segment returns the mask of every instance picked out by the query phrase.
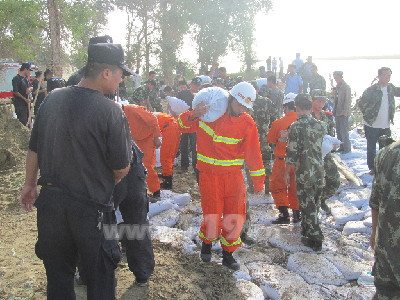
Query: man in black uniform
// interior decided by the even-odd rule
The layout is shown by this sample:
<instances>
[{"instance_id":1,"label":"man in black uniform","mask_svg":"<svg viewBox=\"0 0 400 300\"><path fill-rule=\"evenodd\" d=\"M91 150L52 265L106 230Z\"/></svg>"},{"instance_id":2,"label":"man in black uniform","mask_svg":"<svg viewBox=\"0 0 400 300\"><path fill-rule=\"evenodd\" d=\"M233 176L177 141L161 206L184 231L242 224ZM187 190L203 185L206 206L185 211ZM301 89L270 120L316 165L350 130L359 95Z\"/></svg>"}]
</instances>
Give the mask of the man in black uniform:
<instances>
[{"instance_id":1,"label":"man in black uniform","mask_svg":"<svg viewBox=\"0 0 400 300\"><path fill-rule=\"evenodd\" d=\"M115 185L128 173L132 154L129 127L120 106L103 95L114 93L121 81L121 75L133 73L123 64L124 56L121 45L109 44L95 44L88 47L88 63L85 69L85 74L79 85L55 90L44 100L39 111L32 131L26 165L26 181L21 193L21 206L30 212L35 204L37 211L38 239L35 250L38 257L43 260L47 277L47 299L75 299L74 286L74 275L79 254L83 268L87 271L87 299L108 300L115 300L115 276L114 271L120 258L117 240L105 239L102 229L104 224L112 224L114 221L112 193ZM37 197L37 184L42 186L39 197ZM39 168L41 178L36 182Z\"/></svg>"},{"instance_id":2,"label":"man in black uniform","mask_svg":"<svg viewBox=\"0 0 400 300\"><path fill-rule=\"evenodd\" d=\"M38 110L41 104L46 96L46 89L43 85L42 82L43 78L43 74L42 71L38 71L36 72L35 73L36 77L32 83L33 91L32 89L32 93L34 96L34 100L36 96L36 100L34 108L34 114L37 115Z\"/></svg>"},{"instance_id":3,"label":"man in black uniform","mask_svg":"<svg viewBox=\"0 0 400 300\"><path fill-rule=\"evenodd\" d=\"M30 93L28 80L27 77L30 71L32 71L30 63L22 63L19 74L16 75L12 80L13 91L14 95L13 102L15 108L15 112L19 121L25 126L27 125L28 119L30 101L28 97L29 93Z\"/></svg>"},{"instance_id":4,"label":"man in black uniform","mask_svg":"<svg viewBox=\"0 0 400 300\"><path fill-rule=\"evenodd\" d=\"M119 206L120 211L124 222L121 226L132 226L130 232L135 232L135 236L129 236L127 231L125 231L126 235L121 237L122 241L126 248L126 255L130 271L135 275L137 286L146 286L148 279L153 273L155 264L153 250L149 228L149 223L147 215L149 210L149 201L147 196L146 181L146 170L142 162L143 154L136 144L132 141L133 157L129 172L114 189L113 198L115 202L115 206Z\"/></svg>"},{"instance_id":5,"label":"man in black uniform","mask_svg":"<svg viewBox=\"0 0 400 300\"><path fill-rule=\"evenodd\" d=\"M196 154L197 156L196 149L196 133L183 133L181 137L180 149L181 157L181 169L185 171L188 170L189 164L189 153L192 152L192 165L196 173L196 163L197 159ZM194 77L190 83L190 88L179 92L176 97L186 102L192 110L192 103L195 95L200 89L202 82L201 77Z\"/></svg>"}]
</instances>

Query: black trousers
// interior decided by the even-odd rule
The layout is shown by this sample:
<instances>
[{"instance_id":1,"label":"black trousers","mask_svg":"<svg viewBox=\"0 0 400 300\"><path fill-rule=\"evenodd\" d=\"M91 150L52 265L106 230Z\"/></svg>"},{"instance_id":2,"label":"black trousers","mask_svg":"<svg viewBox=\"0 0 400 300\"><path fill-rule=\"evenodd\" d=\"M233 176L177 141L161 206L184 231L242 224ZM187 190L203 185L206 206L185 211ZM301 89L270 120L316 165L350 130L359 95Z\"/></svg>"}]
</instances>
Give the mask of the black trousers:
<instances>
[{"instance_id":1,"label":"black trousers","mask_svg":"<svg viewBox=\"0 0 400 300\"><path fill-rule=\"evenodd\" d=\"M36 244L36 254L43 262L46 270L47 280L47 300L65 300L76 299L74 289L74 276L77 262L78 254L83 267L87 272L86 276L87 290L87 299L106 300L115 300L115 276L114 271L121 257L117 241L105 239L102 230L97 229L99 214L97 210L62 193L46 187L42 187L40 194L35 204L37 212L38 240ZM111 224L113 220L113 213L104 213L104 223Z\"/></svg>"},{"instance_id":2,"label":"black trousers","mask_svg":"<svg viewBox=\"0 0 400 300\"><path fill-rule=\"evenodd\" d=\"M192 165L195 170L196 168L197 157L196 146L196 133L183 133L181 137L180 149L181 155L181 167L186 168L190 167L189 166L189 154L191 151L192 159Z\"/></svg>"},{"instance_id":3,"label":"black trousers","mask_svg":"<svg viewBox=\"0 0 400 300\"><path fill-rule=\"evenodd\" d=\"M153 273L155 265L154 256L149 227L149 223L147 215L149 210L149 204L146 187L146 179L145 168L142 164L132 165L130 170L126 177L115 187L113 196L116 207L119 203L119 208L121 212L124 222L119 229L123 228L126 230L119 232L123 234L120 238L126 247L126 253L129 269L135 276L138 281L146 281Z\"/></svg>"},{"instance_id":4,"label":"black trousers","mask_svg":"<svg viewBox=\"0 0 400 300\"><path fill-rule=\"evenodd\" d=\"M364 124L365 136L367 140L367 161L368 167L370 170L374 170L374 162L376 154L376 145L378 141L380 136L384 135L391 136L391 132L390 128L375 128L365 125Z\"/></svg>"},{"instance_id":5,"label":"black trousers","mask_svg":"<svg viewBox=\"0 0 400 300\"><path fill-rule=\"evenodd\" d=\"M16 106L14 105L16 116L17 114L17 119L25 126L27 125L28 119L28 109L27 105L20 105Z\"/></svg>"}]
</instances>

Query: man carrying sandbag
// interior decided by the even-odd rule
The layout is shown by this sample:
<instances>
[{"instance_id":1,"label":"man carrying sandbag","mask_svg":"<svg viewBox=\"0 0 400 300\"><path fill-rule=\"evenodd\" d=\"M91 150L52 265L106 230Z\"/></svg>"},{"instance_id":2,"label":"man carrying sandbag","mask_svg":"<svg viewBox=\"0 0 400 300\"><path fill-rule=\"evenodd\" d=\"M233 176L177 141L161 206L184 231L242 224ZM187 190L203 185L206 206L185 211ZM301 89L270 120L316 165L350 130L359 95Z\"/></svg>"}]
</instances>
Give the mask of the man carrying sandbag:
<instances>
[{"instance_id":1,"label":"man carrying sandbag","mask_svg":"<svg viewBox=\"0 0 400 300\"><path fill-rule=\"evenodd\" d=\"M197 132L197 168L200 172L199 179L199 188L201 196L203 219L198 237L203 241L200 258L205 262L211 262L211 244L219 239L223 250L223 259L222 264L234 270L241 268L231 254L241 245L240 235L246 215L246 192L243 175L241 170L245 161L249 168L255 192L264 191L265 171L262 160L256 124L247 113L248 109L252 107L256 97L256 92L252 85L246 82L241 82L232 88L228 94L218 87L213 87L202 90L196 96L193 103L194 110L181 114L178 121L183 132ZM215 112L214 106L220 106L224 102L228 104L216 120L210 121L209 112ZM202 100L195 105L198 99ZM219 99L211 99L216 96Z\"/></svg>"}]
</instances>

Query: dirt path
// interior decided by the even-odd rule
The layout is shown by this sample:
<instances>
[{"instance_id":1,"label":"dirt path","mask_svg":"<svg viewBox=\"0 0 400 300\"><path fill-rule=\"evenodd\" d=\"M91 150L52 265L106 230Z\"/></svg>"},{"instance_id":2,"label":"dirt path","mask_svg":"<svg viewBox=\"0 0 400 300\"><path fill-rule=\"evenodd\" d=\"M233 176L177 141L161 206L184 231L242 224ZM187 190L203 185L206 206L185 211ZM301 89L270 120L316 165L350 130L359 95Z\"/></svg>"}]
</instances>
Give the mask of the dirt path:
<instances>
[{"instance_id":1,"label":"dirt path","mask_svg":"<svg viewBox=\"0 0 400 300\"><path fill-rule=\"evenodd\" d=\"M0 299L46 299L46 279L45 272L42 262L35 256L34 247L37 236L36 221L36 212L28 213L22 211L19 207L18 198L24 179L24 161L20 160L15 168L0 172L1 179L0 184ZM235 286L235 280L228 269L219 265L200 263L198 256L187 256L168 245L155 242L154 247L156 262L156 268L147 288L141 288L134 285L134 277L125 264L121 264L117 271L118 286L117 291L117 299L233 299L244 299ZM193 172L176 172L174 192L186 192L189 188L196 200L198 196ZM85 287L76 287L77 299L86 299Z\"/></svg>"}]
</instances>

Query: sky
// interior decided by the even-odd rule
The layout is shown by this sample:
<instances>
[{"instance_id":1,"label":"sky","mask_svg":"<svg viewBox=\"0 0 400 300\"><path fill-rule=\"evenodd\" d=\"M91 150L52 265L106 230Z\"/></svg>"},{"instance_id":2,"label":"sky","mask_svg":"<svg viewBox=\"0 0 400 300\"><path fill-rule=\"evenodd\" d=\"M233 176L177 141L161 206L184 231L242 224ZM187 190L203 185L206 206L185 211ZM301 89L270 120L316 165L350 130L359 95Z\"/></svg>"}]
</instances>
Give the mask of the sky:
<instances>
[{"instance_id":1,"label":"sky","mask_svg":"<svg viewBox=\"0 0 400 300\"><path fill-rule=\"evenodd\" d=\"M309 55L318 58L352 56L385 55L400 54L400 40L397 33L398 25L398 16L400 9L400 0L273 0L273 10L266 15L260 14L256 16L255 24L255 51L259 61L258 65L264 64L269 55L277 57L281 56L284 60L293 59L296 52L301 52L303 59ZM110 14L108 27L104 31L114 37L114 42L123 43L126 35L124 17L121 13L115 12ZM195 45L189 38L185 38L179 58L195 62L197 58ZM234 53L229 53L220 63L229 65L233 72L239 71L241 64Z\"/></svg>"}]
</instances>

